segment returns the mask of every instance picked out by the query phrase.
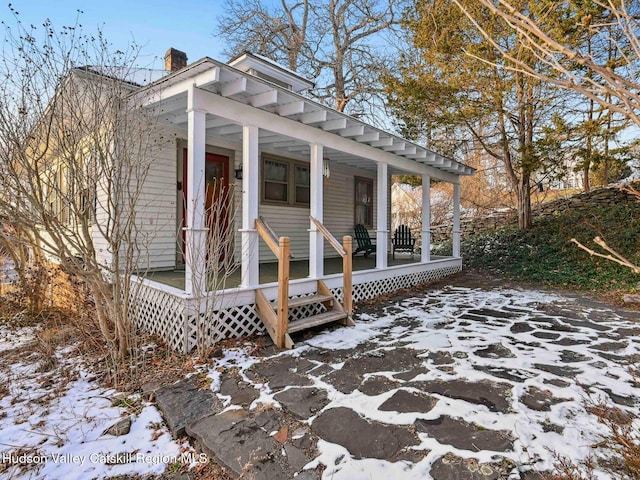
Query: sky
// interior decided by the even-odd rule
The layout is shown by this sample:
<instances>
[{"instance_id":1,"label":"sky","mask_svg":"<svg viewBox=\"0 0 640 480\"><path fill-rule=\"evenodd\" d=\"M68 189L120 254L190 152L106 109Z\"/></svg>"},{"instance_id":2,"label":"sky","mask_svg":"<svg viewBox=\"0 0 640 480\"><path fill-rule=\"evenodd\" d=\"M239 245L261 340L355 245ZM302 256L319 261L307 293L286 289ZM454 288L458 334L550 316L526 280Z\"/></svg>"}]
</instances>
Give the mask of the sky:
<instances>
[{"instance_id":1,"label":"sky","mask_svg":"<svg viewBox=\"0 0 640 480\"><path fill-rule=\"evenodd\" d=\"M44 20L50 19L56 28L75 24L79 9L82 11L79 22L87 33L101 28L106 37L115 47L123 50L134 40L143 47L140 63L148 67L158 57L153 65L162 69L162 60L167 49L173 47L186 52L190 63L207 56L224 61L228 59L222 53L224 46L221 42L216 40L217 18L223 10L224 0L90 0L15 0L10 3L19 12L19 16L24 25L41 25ZM13 24L9 10L4 3L0 8L0 18Z\"/></svg>"}]
</instances>

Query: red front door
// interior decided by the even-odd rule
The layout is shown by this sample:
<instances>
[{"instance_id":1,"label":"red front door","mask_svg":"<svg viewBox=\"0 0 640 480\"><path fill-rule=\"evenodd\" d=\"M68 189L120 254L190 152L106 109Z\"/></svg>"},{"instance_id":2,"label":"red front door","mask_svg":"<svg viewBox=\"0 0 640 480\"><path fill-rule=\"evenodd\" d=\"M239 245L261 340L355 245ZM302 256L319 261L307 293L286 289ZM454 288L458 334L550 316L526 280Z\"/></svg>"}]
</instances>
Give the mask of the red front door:
<instances>
[{"instance_id":1,"label":"red front door","mask_svg":"<svg viewBox=\"0 0 640 480\"><path fill-rule=\"evenodd\" d=\"M206 224L210 230L211 237L219 239L227 234L221 236L219 232L226 232L228 227L228 221L230 202L231 200L229 192L229 157L222 155L210 153L206 153L205 158L205 210ZM188 170L187 149L183 150L183 207L182 226L187 227L188 221L186 207L187 202ZM182 251L184 256L185 233L183 228L182 241Z\"/></svg>"}]
</instances>

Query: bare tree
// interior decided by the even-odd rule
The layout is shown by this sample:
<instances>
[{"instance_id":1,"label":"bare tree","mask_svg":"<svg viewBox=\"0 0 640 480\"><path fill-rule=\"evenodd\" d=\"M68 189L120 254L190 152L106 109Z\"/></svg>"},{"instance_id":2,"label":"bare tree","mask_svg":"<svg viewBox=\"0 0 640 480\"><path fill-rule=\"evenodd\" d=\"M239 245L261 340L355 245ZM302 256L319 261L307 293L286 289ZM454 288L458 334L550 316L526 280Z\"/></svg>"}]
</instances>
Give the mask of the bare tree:
<instances>
[{"instance_id":1,"label":"bare tree","mask_svg":"<svg viewBox=\"0 0 640 480\"><path fill-rule=\"evenodd\" d=\"M101 33L84 34L78 24L56 30L48 20L40 28L23 26L14 12L15 25L5 27L5 40L0 68L1 82L0 123L0 223L13 225L15 231L24 233L9 238L10 242L25 245L61 265L66 272L84 280L91 294L100 332L115 360L125 359L130 352L133 328L130 316L130 304L135 288L130 275L148 266L146 248L155 231L142 223L137 213L151 200L144 188L155 150L171 140L155 132L153 113L136 104L130 94L137 87L135 82L145 72L134 67L139 49L134 44L126 51L113 51Z\"/></svg>"},{"instance_id":2,"label":"bare tree","mask_svg":"<svg viewBox=\"0 0 640 480\"><path fill-rule=\"evenodd\" d=\"M204 252L195 252L192 262L201 268L204 275L196 277L196 282L193 286L194 299L198 309L198 317L196 323L196 347L199 355L203 358L207 357L210 349L216 341L226 338L227 334L223 331L224 319L220 318L220 300L230 300L231 296L224 297L217 292L227 288L227 280L239 268L239 264L234 257L234 229L230 227L235 223L236 212L234 202L236 190L234 185L225 186L224 179L208 179L206 185L202 185L199 191L204 192L205 198L210 200L205 201L205 222L207 229L207 234ZM194 219L190 218L189 223L193 224Z\"/></svg>"},{"instance_id":3,"label":"bare tree","mask_svg":"<svg viewBox=\"0 0 640 480\"><path fill-rule=\"evenodd\" d=\"M281 0L280 4L276 7L269 7L259 0L226 0L224 10L226 14L218 20L219 31L229 46L226 53L233 56L240 54L243 50L250 49L257 53L268 57L284 64L290 69L295 71L303 66L302 56L309 57L309 52L303 52L307 47L307 42L311 40L307 37L309 18L311 8L308 0L294 1Z\"/></svg>"},{"instance_id":4,"label":"bare tree","mask_svg":"<svg viewBox=\"0 0 640 480\"><path fill-rule=\"evenodd\" d=\"M365 109L377 104L379 89L379 74L386 62L385 48L392 47L383 34L390 31L397 21L397 12L404 2L396 0L326 0L318 2L310 2L306 0L283 0L271 9L259 0L226 0L225 9L228 13L218 20L218 28L229 47L227 53L233 56L247 49L284 63L291 69L317 80L316 88L311 92L316 98L340 111L349 111L354 114L366 114Z\"/></svg>"},{"instance_id":5,"label":"bare tree","mask_svg":"<svg viewBox=\"0 0 640 480\"><path fill-rule=\"evenodd\" d=\"M608 110L622 114L640 127L640 94L638 72L638 63L640 59L640 40L637 34L640 23L640 5L636 2L619 2L611 0L603 0L592 3L603 11L599 17L588 15L576 18L574 27L584 29L600 36L615 52L604 55L601 49L583 49L568 41L563 31L554 28L554 24L544 24L544 17L535 17L515 8L511 0L477 0L485 9L504 21L517 35L520 43L537 61L547 66L547 70L532 68L530 64L503 48L482 25L482 21L459 0L453 0L474 23L476 29L510 62L504 68L520 72L561 88L578 92ZM546 9L557 8L557 5L548 3ZM485 58L478 58L484 61L492 61ZM552 71L553 75L545 73Z\"/></svg>"}]
</instances>

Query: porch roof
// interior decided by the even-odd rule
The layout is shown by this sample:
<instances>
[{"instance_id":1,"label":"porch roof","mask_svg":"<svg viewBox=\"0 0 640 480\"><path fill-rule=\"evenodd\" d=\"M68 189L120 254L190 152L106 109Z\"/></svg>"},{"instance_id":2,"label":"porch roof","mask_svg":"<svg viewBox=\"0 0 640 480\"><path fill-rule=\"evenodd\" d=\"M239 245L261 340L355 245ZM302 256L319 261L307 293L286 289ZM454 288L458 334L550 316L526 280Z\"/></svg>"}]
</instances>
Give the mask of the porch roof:
<instances>
[{"instance_id":1,"label":"porch roof","mask_svg":"<svg viewBox=\"0 0 640 480\"><path fill-rule=\"evenodd\" d=\"M300 94L262 78L257 77L210 58L206 57L145 87L134 94L146 105L158 108L159 120L182 129L187 129L187 91L192 86L238 103L278 116L273 119L285 118L316 129L324 135L333 135L337 144L349 140L360 144L370 150L372 158L380 157L381 152L401 158L404 166L414 164L416 173L424 171L426 165L431 172L443 171L442 180L448 180L463 175L470 175L476 172L473 168L439 154L419 145L305 97ZM261 129L260 146L287 154L309 155L309 143L292 134L289 138L269 131L269 124L257 124ZM212 115L206 119L207 135L242 143L242 127L236 122L210 111ZM322 142L326 149L326 154L331 160L358 168L371 169L376 168L366 156L358 157L326 142ZM407 168L394 168L391 164L391 173L407 172Z\"/></svg>"}]
</instances>

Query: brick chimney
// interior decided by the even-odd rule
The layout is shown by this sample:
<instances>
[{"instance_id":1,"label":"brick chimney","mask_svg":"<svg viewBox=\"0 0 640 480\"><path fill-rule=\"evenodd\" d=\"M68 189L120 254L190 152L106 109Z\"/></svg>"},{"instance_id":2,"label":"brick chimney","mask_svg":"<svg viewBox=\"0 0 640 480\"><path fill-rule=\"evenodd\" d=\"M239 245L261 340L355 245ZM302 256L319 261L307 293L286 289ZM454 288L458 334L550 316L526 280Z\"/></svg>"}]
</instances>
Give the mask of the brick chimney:
<instances>
[{"instance_id":1,"label":"brick chimney","mask_svg":"<svg viewBox=\"0 0 640 480\"><path fill-rule=\"evenodd\" d=\"M181 69L187 66L187 57L186 53L179 50L173 48L169 48L165 54L164 60L165 66L165 71L176 71Z\"/></svg>"}]
</instances>

